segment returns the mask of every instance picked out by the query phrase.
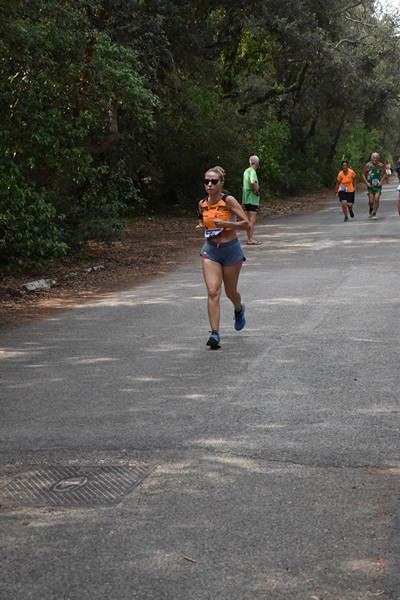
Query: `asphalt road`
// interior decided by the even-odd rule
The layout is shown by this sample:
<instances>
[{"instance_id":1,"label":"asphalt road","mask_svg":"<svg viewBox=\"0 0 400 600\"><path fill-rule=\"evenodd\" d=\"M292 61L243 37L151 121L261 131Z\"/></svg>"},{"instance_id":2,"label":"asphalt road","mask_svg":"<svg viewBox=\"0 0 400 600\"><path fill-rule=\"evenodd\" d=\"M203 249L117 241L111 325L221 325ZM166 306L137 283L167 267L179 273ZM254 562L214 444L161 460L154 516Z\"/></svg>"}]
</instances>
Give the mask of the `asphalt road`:
<instances>
[{"instance_id":1,"label":"asphalt road","mask_svg":"<svg viewBox=\"0 0 400 600\"><path fill-rule=\"evenodd\" d=\"M397 194L395 181L384 188L378 222L367 219L366 192L357 194L354 220L344 223L337 200L317 212L256 224L262 246L248 248L240 283L248 322L243 332L234 332L232 309L226 298L222 298L221 350L209 351L205 290L197 255L170 275L94 303L57 314L54 318L4 334L0 342L2 455L0 473L3 484L1 600L133 600L351 600L400 600L400 447L399 443L400 335L400 220L396 206ZM13 490L15 505L9 504L10 488L17 477L51 467L89 469L140 464L148 476L115 504L84 505L55 507ZM73 476L66 484L81 485Z\"/></svg>"}]
</instances>

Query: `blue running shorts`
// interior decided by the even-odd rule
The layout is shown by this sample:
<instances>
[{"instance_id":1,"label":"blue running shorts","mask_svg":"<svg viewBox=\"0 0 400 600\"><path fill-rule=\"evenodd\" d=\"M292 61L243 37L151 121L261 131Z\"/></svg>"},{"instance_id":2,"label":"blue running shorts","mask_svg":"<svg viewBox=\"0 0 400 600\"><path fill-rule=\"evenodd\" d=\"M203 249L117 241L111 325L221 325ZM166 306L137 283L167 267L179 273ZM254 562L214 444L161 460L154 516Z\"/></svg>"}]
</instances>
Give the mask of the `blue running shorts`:
<instances>
[{"instance_id":1,"label":"blue running shorts","mask_svg":"<svg viewBox=\"0 0 400 600\"><path fill-rule=\"evenodd\" d=\"M238 238L226 243L220 243L207 239L204 244L200 252L200 256L204 259L209 259L219 263L225 267L233 265L246 260L245 254Z\"/></svg>"}]
</instances>

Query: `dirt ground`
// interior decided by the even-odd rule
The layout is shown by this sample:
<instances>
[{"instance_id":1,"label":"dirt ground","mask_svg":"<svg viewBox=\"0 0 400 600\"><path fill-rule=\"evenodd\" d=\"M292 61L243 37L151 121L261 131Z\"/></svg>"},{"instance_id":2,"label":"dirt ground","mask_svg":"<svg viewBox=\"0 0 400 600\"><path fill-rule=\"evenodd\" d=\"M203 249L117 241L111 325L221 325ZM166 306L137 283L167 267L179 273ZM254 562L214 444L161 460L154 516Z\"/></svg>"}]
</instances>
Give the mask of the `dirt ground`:
<instances>
[{"instance_id":1,"label":"dirt ground","mask_svg":"<svg viewBox=\"0 0 400 600\"><path fill-rule=\"evenodd\" d=\"M22 275L8 275L0 281L0 332L5 332L15 327L50 317L57 311L73 307L117 291L127 289L143 283L154 277L164 275L177 266L183 264L200 250L202 239L195 230L196 218L179 217L173 220L150 218L131 224L122 241L115 243L111 246L96 242L90 243L83 252L66 257L41 269L31 271ZM260 207L257 220L266 220L285 215L301 213L314 210L333 197L332 192L312 193L306 197L293 197L265 203ZM55 280L56 284L50 288L31 292L24 289L23 285L41 279ZM88 271L88 269L100 266L105 268Z\"/></svg>"}]
</instances>

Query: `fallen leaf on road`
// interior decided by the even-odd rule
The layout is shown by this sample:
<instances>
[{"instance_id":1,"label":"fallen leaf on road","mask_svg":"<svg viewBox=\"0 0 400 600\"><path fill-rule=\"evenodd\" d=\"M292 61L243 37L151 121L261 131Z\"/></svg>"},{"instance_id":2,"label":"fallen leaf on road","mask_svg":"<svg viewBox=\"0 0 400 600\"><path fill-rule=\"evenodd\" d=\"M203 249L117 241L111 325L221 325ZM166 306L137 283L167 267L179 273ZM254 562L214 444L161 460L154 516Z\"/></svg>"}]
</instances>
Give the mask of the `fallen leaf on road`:
<instances>
[{"instance_id":1,"label":"fallen leaf on road","mask_svg":"<svg viewBox=\"0 0 400 600\"><path fill-rule=\"evenodd\" d=\"M183 556L183 559L193 563L196 563L196 560L192 559L192 558L187 556Z\"/></svg>"}]
</instances>

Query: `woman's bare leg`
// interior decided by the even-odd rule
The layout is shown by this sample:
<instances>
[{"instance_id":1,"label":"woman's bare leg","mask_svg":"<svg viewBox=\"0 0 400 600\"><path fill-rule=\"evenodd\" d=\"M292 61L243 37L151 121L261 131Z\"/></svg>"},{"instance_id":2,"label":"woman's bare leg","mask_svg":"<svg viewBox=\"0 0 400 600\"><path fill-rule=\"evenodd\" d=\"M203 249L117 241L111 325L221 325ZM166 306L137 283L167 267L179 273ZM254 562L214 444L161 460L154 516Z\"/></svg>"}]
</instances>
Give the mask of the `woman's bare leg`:
<instances>
[{"instance_id":1,"label":"woman's bare leg","mask_svg":"<svg viewBox=\"0 0 400 600\"><path fill-rule=\"evenodd\" d=\"M240 262L234 265L227 267L223 267L223 277L225 292L229 300L233 303L235 312L239 312L241 309L241 296L237 289L239 275L244 261L240 261Z\"/></svg>"},{"instance_id":2,"label":"woman's bare leg","mask_svg":"<svg viewBox=\"0 0 400 600\"><path fill-rule=\"evenodd\" d=\"M205 282L207 288L208 298L207 302L208 314L211 329L219 332L220 312L220 303L221 289L223 277L223 267L217 262L207 259L203 259L202 262L203 274Z\"/></svg>"}]
</instances>

